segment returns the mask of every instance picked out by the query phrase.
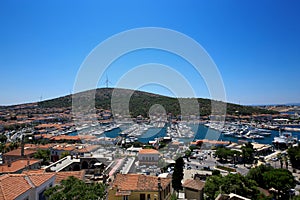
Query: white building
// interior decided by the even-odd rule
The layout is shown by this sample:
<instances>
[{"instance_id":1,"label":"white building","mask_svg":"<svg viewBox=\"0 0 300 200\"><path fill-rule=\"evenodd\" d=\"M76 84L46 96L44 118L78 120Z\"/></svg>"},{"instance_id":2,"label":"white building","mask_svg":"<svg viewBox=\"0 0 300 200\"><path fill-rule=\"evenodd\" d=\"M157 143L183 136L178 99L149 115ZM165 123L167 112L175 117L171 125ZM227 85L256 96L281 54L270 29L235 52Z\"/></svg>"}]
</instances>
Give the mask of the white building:
<instances>
[{"instance_id":1,"label":"white building","mask_svg":"<svg viewBox=\"0 0 300 200\"><path fill-rule=\"evenodd\" d=\"M160 159L160 154L157 150L153 149L141 149L138 154L139 165L158 165L159 157Z\"/></svg>"},{"instance_id":2,"label":"white building","mask_svg":"<svg viewBox=\"0 0 300 200\"><path fill-rule=\"evenodd\" d=\"M35 173L31 174L7 174L0 176L0 198L4 200L36 200L45 199L43 194L45 190L49 187L53 186L55 181L55 174L51 173Z\"/></svg>"}]
</instances>

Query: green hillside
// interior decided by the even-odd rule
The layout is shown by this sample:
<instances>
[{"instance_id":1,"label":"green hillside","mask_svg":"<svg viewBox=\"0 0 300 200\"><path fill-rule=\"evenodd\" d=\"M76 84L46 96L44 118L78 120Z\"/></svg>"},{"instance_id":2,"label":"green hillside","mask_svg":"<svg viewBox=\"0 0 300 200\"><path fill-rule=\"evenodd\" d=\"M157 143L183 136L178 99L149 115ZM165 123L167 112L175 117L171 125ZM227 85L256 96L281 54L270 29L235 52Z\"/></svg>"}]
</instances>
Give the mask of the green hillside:
<instances>
[{"instance_id":1,"label":"green hillside","mask_svg":"<svg viewBox=\"0 0 300 200\"><path fill-rule=\"evenodd\" d=\"M123 99L131 95L129 107L130 113L134 117L138 115L148 116L148 112L151 107L156 104L162 105L165 109L167 113L171 113L174 115L178 115L181 113L180 110L179 100L176 98L169 97L146 92L129 90L127 89L100 88L96 90L95 98L95 102L96 108L107 109L111 109L111 103L112 91L117 92L117 97L113 99L115 100L115 104L121 103ZM237 113L240 115L263 114L276 114L276 112L258 108L250 106L244 106L235 104L227 103L227 114L232 115L236 115ZM44 101L38 103L39 107L46 108L53 108L68 107L72 106L72 95L62 97L58 98ZM197 98L199 105L199 109L200 115L205 116L210 115L211 109L211 100L201 98ZM86 102L87 96L91 95L91 91L87 91L76 94L76 96L82 103ZM194 100L196 99L180 98L181 102L188 104L190 100ZM189 105L186 105L189 114L193 114L198 113L192 108L189 111ZM219 104L224 104L221 102L216 102Z\"/></svg>"}]
</instances>

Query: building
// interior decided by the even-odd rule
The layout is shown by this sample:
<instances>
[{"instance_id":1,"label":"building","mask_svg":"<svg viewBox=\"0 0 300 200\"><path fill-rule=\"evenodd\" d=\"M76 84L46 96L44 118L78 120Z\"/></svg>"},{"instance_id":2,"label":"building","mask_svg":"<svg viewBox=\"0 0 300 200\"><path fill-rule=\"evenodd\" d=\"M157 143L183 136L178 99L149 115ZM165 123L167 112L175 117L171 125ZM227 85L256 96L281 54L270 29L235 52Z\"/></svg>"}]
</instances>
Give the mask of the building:
<instances>
[{"instance_id":1,"label":"building","mask_svg":"<svg viewBox=\"0 0 300 200\"><path fill-rule=\"evenodd\" d=\"M41 160L35 159L18 159L20 160L11 161L13 162L9 161L8 162L2 165L0 165L0 174L13 173L22 173L23 170L39 169L41 165Z\"/></svg>"},{"instance_id":2,"label":"building","mask_svg":"<svg viewBox=\"0 0 300 200\"><path fill-rule=\"evenodd\" d=\"M158 165L159 157L160 159L160 154L157 150L153 149L141 149L138 154L139 165Z\"/></svg>"},{"instance_id":3,"label":"building","mask_svg":"<svg viewBox=\"0 0 300 200\"><path fill-rule=\"evenodd\" d=\"M127 199L134 200L170 200L172 192L171 182L171 178L161 178L154 176L148 176L141 174L117 174L108 192L108 200L123 200Z\"/></svg>"},{"instance_id":4,"label":"building","mask_svg":"<svg viewBox=\"0 0 300 200\"><path fill-rule=\"evenodd\" d=\"M200 200L204 199L203 196L203 191L205 184L203 181L196 179L187 179L184 183L183 185L185 197L187 199Z\"/></svg>"},{"instance_id":5,"label":"building","mask_svg":"<svg viewBox=\"0 0 300 200\"><path fill-rule=\"evenodd\" d=\"M24 149L22 151L22 148L19 148L8 152L4 154L3 153L3 158L4 162L17 160L23 158L32 158L37 151L36 150Z\"/></svg>"},{"instance_id":6,"label":"building","mask_svg":"<svg viewBox=\"0 0 300 200\"><path fill-rule=\"evenodd\" d=\"M60 184L62 180L66 180L68 177L72 176L81 180L85 180L85 170L80 170L82 171L66 171L56 172L55 175L56 173L55 185Z\"/></svg>"},{"instance_id":7,"label":"building","mask_svg":"<svg viewBox=\"0 0 300 200\"><path fill-rule=\"evenodd\" d=\"M55 162L59 160L59 158L60 160L63 153L68 153L70 155L72 154L70 153L76 149L75 145L71 144L61 144L59 145L53 146L51 149L50 154L50 158L51 162Z\"/></svg>"},{"instance_id":8,"label":"building","mask_svg":"<svg viewBox=\"0 0 300 200\"><path fill-rule=\"evenodd\" d=\"M193 146L199 146L203 149L211 149L211 147L224 147L230 144L230 142L228 141L224 141L212 140L205 139L201 140L198 140L194 142L191 142L190 145Z\"/></svg>"},{"instance_id":9,"label":"building","mask_svg":"<svg viewBox=\"0 0 300 200\"><path fill-rule=\"evenodd\" d=\"M35 174L29 174L31 175L23 174L7 174L0 176L0 199L3 200L40 200L45 199L44 194L43 194L46 189L54 185L55 178L55 174L51 173L37 173Z\"/></svg>"},{"instance_id":10,"label":"building","mask_svg":"<svg viewBox=\"0 0 300 200\"><path fill-rule=\"evenodd\" d=\"M228 194L219 194L215 200L252 200L250 199L245 197L232 193Z\"/></svg>"}]
</instances>

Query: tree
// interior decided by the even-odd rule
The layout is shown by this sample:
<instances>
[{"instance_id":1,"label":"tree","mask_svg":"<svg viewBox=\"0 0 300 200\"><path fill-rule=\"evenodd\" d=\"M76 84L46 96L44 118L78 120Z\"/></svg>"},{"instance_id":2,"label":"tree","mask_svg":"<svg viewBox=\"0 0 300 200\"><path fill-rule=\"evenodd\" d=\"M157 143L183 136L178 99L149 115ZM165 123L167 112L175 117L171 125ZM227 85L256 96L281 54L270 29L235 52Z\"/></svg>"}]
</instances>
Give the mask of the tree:
<instances>
[{"instance_id":1,"label":"tree","mask_svg":"<svg viewBox=\"0 0 300 200\"><path fill-rule=\"evenodd\" d=\"M186 150L185 153L185 157L188 157L186 158L190 157L192 152L190 151L192 150Z\"/></svg>"},{"instance_id":2,"label":"tree","mask_svg":"<svg viewBox=\"0 0 300 200\"><path fill-rule=\"evenodd\" d=\"M288 195L287 191L295 187L295 181L293 176L291 172L285 169L274 169L274 168L270 166L260 165L261 166L252 169L248 172L247 177L248 178L253 180L257 183L259 187L266 189L274 188L274 189L278 190L282 197L284 199L288 197Z\"/></svg>"},{"instance_id":3,"label":"tree","mask_svg":"<svg viewBox=\"0 0 300 200\"><path fill-rule=\"evenodd\" d=\"M11 142L9 145L9 147L10 151L18 148L19 147L19 143L17 142Z\"/></svg>"},{"instance_id":4,"label":"tree","mask_svg":"<svg viewBox=\"0 0 300 200\"><path fill-rule=\"evenodd\" d=\"M273 169L270 171L266 171L268 172L263 173L263 178L266 190L267 189L273 188L279 191L279 193L288 197L288 193L287 195L288 190L289 190L295 187L296 183L295 184L295 180L291 172L285 169Z\"/></svg>"},{"instance_id":5,"label":"tree","mask_svg":"<svg viewBox=\"0 0 300 200\"><path fill-rule=\"evenodd\" d=\"M242 150L242 152L244 164L245 166L245 163L253 163L254 157L254 152L253 145L249 142L247 143L241 148Z\"/></svg>"},{"instance_id":6,"label":"tree","mask_svg":"<svg viewBox=\"0 0 300 200\"><path fill-rule=\"evenodd\" d=\"M212 173L213 176L220 175L221 174L220 170L213 170Z\"/></svg>"},{"instance_id":7,"label":"tree","mask_svg":"<svg viewBox=\"0 0 300 200\"><path fill-rule=\"evenodd\" d=\"M223 159L227 160L228 152L228 150L223 147L219 147L219 149L218 147L215 153L215 155L221 160L219 161L223 161Z\"/></svg>"},{"instance_id":8,"label":"tree","mask_svg":"<svg viewBox=\"0 0 300 200\"><path fill-rule=\"evenodd\" d=\"M49 164L50 158L50 151L49 149L45 150L40 149L34 154L34 158L38 159L42 159L42 164L45 165Z\"/></svg>"},{"instance_id":9,"label":"tree","mask_svg":"<svg viewBox=\"0 0 300 200\"><path fill-rule=\"evenodd\" d=\"M177 193L178 191L183 189L182 186L181 180L182 180L184 175L183 173L184 161L182 157L179 157L176 161L175 163L174 170L172 177L172 185L175 191L176 189Z\"/></svg>"},{"instance_id":10,"label":"tree","mask_svg":"<svg viewBox=\"0 0 300 200\"><path fill-rule=\"evenodd\" d=\"M0 137L0 143L6 143L7 139L6 135L1 134Z\"/></svg>"},{"instance_id":11,"label":"tree","mask_svg":"<svg viewBox=\"0 0 300 200\"><path fill-rule=\"evenodd\" d=\"M70 155L71 154L67 151L65 151L61 153L60 159L64 158L65 157Z\"/></svg>"},{"instance_id":12,"label":"tree","mask_svg":"<svg viewBox=\"0 0 300 200\"><path fill-rule=\"evenodd\" d=\"M300 169L300 146L296 146L298 147L292 147L288 149L288 152L287 150L290 160L291 164L293 168Z\"/></svg>"},{"instance_id":13,"label":"tree","mask_svg":"<svg viewBox=\"0 0 300 200\"><path fill-rule=\"evenodd\" d=\"M67 180L62 180L60 185L57 185L53 187L48 188L44 193L45 196L48 197L48 200L80 200L94 200L102 198L105 196L105 191L106 187L105 185L101 183L101 184L97 183L87 184L83 181L72 176L65 179Z\"/></svg>"},{"instance_id":14,"label":"tree","mask_svg":"<svg viewBox=\"0 0 300 200\"><path fill-rule=\"evenodd\" d=\"M210 176L206 181L204 189L204 193L208 196L208 199L215 199L220 192L221 188L221 185L223 185L223 180L224 180L222 176Z\"/></svg>"},{"instance_id":15,"label":"tree","mask_svg":"<svg viewBox=\"0 0 300 200\"><path fill-rule=\"evenodd\" d=\"M259 187L265 188L265 183L263 178L263 174L266 172L268 172L274 169L272 168L274 167L264 165L260 165L260 166L250 169L247 175L247 179L248 178L252 180L256 181Z\"/></svg>"},{"instance_id":16,"label":"tree","mask_svg":"<svg viewBox=\"0 0 300 200\"><path fill-rule=\"evenodd\" d=\"M235 193L239 195L253 199L258 199L260 194L256 187L256 183L252 180L239 174L227 174L229 175L223 177L221 176L210 176L206 182L204 189L205 194L208 196L208 199L215 199L219 193L224 194Z\"/></svg>"}]
</instances>

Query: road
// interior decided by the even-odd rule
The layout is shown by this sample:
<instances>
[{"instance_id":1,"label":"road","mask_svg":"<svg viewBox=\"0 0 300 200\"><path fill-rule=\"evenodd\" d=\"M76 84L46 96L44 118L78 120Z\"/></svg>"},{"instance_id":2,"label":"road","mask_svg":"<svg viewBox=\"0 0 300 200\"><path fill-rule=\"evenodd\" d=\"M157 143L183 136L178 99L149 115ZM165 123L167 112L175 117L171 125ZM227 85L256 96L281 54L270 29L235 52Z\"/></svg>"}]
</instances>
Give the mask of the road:
<instances>
[{"instance_id":1,"label":"road","mask_svg":"<svg viewBox=\"0 0 300 200\"><path fill-rule=\"evenodd\" d=\"M185 165L185 169L203 170L203 168L207 168L214 169L216 165L227 166L225 167L229 167L233 164L227 164L219 163L213 156L207 155L207 158L202 160L194 159L189 159L189 161L185 158L184 157ZM249 169L248 169L242 164L237 164L236 167L237 172L243 175L245 175L248 173Z\"/></svg>"}]
</instances>

